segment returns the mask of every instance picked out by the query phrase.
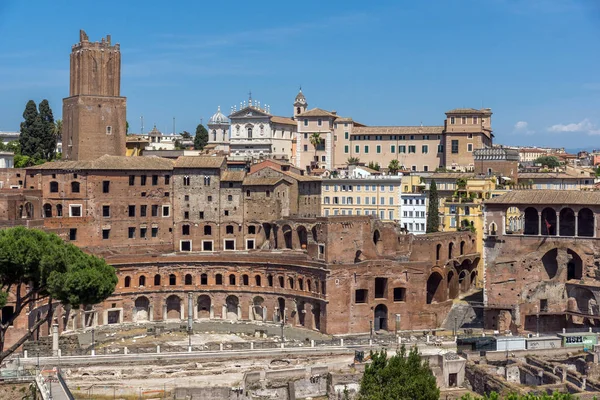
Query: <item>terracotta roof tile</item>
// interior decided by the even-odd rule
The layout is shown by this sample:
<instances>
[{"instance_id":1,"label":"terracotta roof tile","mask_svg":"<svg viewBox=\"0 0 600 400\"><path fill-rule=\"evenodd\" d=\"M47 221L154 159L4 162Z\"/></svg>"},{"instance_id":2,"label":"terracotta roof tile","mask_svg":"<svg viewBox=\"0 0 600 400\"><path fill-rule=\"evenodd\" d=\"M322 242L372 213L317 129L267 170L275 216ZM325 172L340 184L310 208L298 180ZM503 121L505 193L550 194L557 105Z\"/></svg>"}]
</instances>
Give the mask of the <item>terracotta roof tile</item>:
<instances>
[{"instance_id":1,"label":"terracotta roof tile","mask_svg":"<svg viewBox=\"0 0 600 400\"><path fill-rule=\"evenodd\" d=\"M294 120L289 118L276 116L272 116L274 117L271 117L271 121L274 123L290 125L297 126L297 122Z\"/></svg>"},{"instance_id":2,"label":"terracotta roof tile","mask_svg":"<svg viewBox=\"0 0 600 400\"><path fill-rule=\"evenodd\" d=\"M316 117L320 116L338 118L338 116L337 115L325 110L318 108L314 108L298 115L297 117Z\"/></svg>"},{"instance_id":3,"label":"terracotta roof tile","mask_svg":"<svg viewBox=\"0 0 600 400\"><path fill-rule=\"evenodd\" d=\"M473 108L458 108L447 111L446 114L477 114L490 115L492 114L491 110L487 109L482 109L478 110Z\"/></svg>"},{"instance_id":4,"label":"terracotta roof tile","mask_svg":"<svg viewBox=\"0 0 600 400\"><path fill-rule=\"evenodd\" d=\"M60 161L48 162L44 164L28 168L32 170L173 170L173 161L168 159L154 156L140 157L133 157L105 155L93 160L71 161Z\"/></svg>"},{"instance_id":5,"label":"terracotta roof tile","mask_svg":"<svg viewBox=\"0 0 600 400\"><path fill-rule=\"evenodd\" d=\"M224 171L221 176L221 181L239 182L243 181L246 174L246 172L244 171Z\"/></svg>"},{"instance_id":6,"label":"terracotta roof tile","mask_svg":"<svg viewBox=\"0 0 600 400\"><path fill-rule=\"evenodd\" d=\"M209 156L179 156L175 162L175 168L221 168L225 161L225 157Z\"/></svg>"},{"instance_id":7,"label":"terracotta roof tile","mask_svg":"<svg viewBox=\"0 0 600 400\"><path fill-rule=\"evenodd\" d=\"M590 191L564 190L514 190L503 195L485 201L485 204L495 204L528 205L545 204L574 205L595 205L600 204L600 192Z\"/></svg>"},{"instance_id":8,"label":"terracotta roof tile","mask_svg":"<svg viewBox=\"0 0 600 400\"><path fill-rule=\"evenodd\" d=\"M289 184L289 182L283 177L246 177L243 181L243 186L271 186L275 185L280 182L283 181Z\"/></svg>"}]
</instances>

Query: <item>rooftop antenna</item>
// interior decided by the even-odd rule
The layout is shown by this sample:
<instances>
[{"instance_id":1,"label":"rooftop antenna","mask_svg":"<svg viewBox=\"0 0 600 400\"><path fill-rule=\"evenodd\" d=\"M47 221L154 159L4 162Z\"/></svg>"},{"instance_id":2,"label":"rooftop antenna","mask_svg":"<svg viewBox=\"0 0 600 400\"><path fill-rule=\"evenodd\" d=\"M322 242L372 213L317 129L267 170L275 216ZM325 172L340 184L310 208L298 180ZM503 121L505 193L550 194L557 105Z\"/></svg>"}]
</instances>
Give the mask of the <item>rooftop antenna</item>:
<instances>
[{"instance_id":1,"label":"rooftop antenna","mask_svg":"<svg viewBox=\"0 0 600 400\"><path fill-rule=\"evenodd\" d=\"M174 116L173 118L173 134L175 134L176 130L176 120Z\"/></svg>"},{"instance_id":2,"label":"rooftop antenna","mask_svg":"<svg viewBox=\"0 0 600 400\"><path fill-rule=\"evenodd\" d=\"M141 134L143 134L144 130L144 128L143 115L140 116L141 124Z\"/></svg>"},{"instance_id":3,"label":"rooftop antenna","mask_svg":"<svg viewBox=\"0 0 600 400\"><path fill-rule=\"evenodd\" d=\"M249 96L249 103L251 106L252 100L252 94L251 89L248 94Z\"/></svg>"}]
</instances>

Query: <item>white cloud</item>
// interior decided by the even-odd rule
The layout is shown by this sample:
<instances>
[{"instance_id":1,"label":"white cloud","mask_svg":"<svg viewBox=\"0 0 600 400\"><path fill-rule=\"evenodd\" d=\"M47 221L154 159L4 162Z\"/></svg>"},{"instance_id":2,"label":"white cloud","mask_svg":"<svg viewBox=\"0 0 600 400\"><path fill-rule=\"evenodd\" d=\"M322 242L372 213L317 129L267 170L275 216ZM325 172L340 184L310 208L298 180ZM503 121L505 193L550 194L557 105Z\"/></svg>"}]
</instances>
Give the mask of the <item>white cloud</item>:
<instances>
[{"instance_id":1,"label":"white cloud","mask_svg":"<svg viewBox=\"0 0 600 400\"><path fill-rule=\"evenodd\" d=\"M556 124L549 127L548 130L550 132L560 133L579 132L587 133L589 135L600 135L600 129L593 123L587 118L586 118L578 123L560 124Z\"/></svg>"},{"instance_id":2,"label":"white cloud","mask_svg":"<svg viewBox=\"0 0 600 400\"><path fill-rule=\"evenodd\" d=\"M514 129L513 133L517 134L521 134L530 135L535 133L535 131L528 128L528 122L524 121L519 121L514 125Z\"/></svg>"}]
</instances>

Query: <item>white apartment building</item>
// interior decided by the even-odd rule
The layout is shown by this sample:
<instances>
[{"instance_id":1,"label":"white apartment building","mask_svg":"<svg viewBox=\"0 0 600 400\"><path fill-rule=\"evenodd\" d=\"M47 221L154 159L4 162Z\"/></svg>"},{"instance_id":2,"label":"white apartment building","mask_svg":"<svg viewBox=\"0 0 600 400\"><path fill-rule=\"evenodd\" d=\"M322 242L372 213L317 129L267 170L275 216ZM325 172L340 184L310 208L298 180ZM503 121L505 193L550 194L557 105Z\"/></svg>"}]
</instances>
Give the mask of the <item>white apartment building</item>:
<instances>
[{"instance_id":1,"label":"white apartment building","mask_svg":"<svg viewBox=\"0 0 600 400\"><path fill-rule=\"evenodd\" d=\"M426 234L427 210L427 204L428 202L426 193L401 193L401 208L400 225L410 233L416 234Z\"/></svg>"}]
</instances>

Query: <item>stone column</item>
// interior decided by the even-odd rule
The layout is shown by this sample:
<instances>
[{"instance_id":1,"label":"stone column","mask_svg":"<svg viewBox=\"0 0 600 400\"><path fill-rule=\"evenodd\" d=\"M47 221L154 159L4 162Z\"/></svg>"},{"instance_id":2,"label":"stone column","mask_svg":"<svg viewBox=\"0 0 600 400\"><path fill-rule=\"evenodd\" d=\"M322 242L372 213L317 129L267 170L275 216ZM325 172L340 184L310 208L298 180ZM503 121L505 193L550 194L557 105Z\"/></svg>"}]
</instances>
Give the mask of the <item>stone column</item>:
<instances>
[{"instance_id":1,"label":"stone column","mask_svg":"<svg viewBox=\"0 0 600 400\"><path fill-rule=\"evenodd\" d=\"M226 304L223 304L222 308L221 319L227 319L227 308Z\"/></svg>"},{"instance_id":2,"label":"stone column","mask_svg":"<svg viewBox=\"0 0 600 400\"><path fill-rule=\"evenodd\" d=\"M275 308L274 306L273 317L272 321L274 322L278 322L279 311L279 307L276 306Z\"/></svg>"},{"instance_id":3,"label":"stone column","mask_svg":"<svg viewBox=\"0 0 600 400\"><path fill-rule=\"evenodd\" d=\"M214 305L212 304L210 305L209 314L209 319L214 319Z\"/></svg>"},{"instance_id":4,"label":"stone column","mask_svg":"<svg viewBox=\"0 0 600 400\"><path fill-rule=\"evenodd\" d=\"M541 236L542 232L542 213L540 212L538 212L538 235Z\"/></svg>"},{"instance_id":5,"label":"stone column","mask_svg":"<svg viewBox=\"0 0 600 400\"><path fill-rule=\"evenodd\" d=\"M193 308L193 316L194 320L197 320L198 318L198 305L196 300L196 303Z\"/></svg>"},{"instance_id":6,"label":"stone column","mask_svg":"<svg viewBox=\"0 0 600 400\"><path fill-rule=\"evenodd\" d=\"M148 318L150 322L154 321L154 307L151 303L149 306L149 313Z\"/></svg>"},{"instance_id":7,"label":"stone column","mask_svg":"<svg viewBox=\"0 0 600 400\"><path fill-rule=\"evenodd\" d=\"M119 323L122 324L123 324L124 316L124 309L121 309L119 313Z\"/></svg>"},{"instance_id":8,"label":"stone column","mask_svg":"<svg viewBox=\"0 0 600 400\"><path fill-rule=\"evenodd\" d=\"M268 318L267 317L268 313L267 315L268 310L266 306L263 306L262 309L263 310L262 315L261 321L267 321Z\"/></svg>"},{"instance_id":9,"label":"stone column","mask_svg":"<svg viewBox=\"0 0 600 400\"><path fill-rule=\"evenodd\" d=\"M560 236L560 214L558 211L556 214L556 236Z\"/></svg>"},{"instance_id":10,"label":"stone column","mask_svg":"<svg viewBox=\"0 0 600 400\"><path fill-rule=\"evenodd\" d=\"M58 324L54 323L52 325L52 354L53 358L58 356L59 348L59 341Z\"/></svg>"},{"instance_id":11,"label":"stone column","mask_svg":"<svg viewBox=\"0 0 600 400\"><path fill-rule=\"evenodd\" d=\"M248 319L252 321L255 320L254 315L253 305L251 304L249 304L248 309L248 314L249 318Z\"/></svg>"},{"instance_id":12,"label":"stone column","mask_svg":"<svg viewBox=\"0 0 600 400\"><path fill-rule=\"evenodd\" d=\"M163 304L163 321L167 320L167 305L165 304Z\"/></svg>"},{"instance_id":13,"label":"stone column","mask_svg":"<svg viewBox=\"0 0 600 400\"><path fill-rule=\"evenodd\" d=\"M238 302L237 311L237 319L240 320L242 319L242 311L241 306Z\"/></svg>"},{"instance_id":14,"label":"stone column","mask_svg":"<svg viewBox=\"0 0 600 400\"><path fill-rule=\"evenodd\" d=\"M185 307L184 302L182 299L180 302L180 318L181 320L185 320Z\"/></svg>"},{"instance_id":15,"label":"stone column","mask_svg":"<svg viewBox=\"0 0 600 400\"><path fill-rule=\"evenodd\" d=\"M577 237L578 235L578 212L576 212L574 213L575 219L575 229L574 236Z\"/></svg>"}]
</instances>

